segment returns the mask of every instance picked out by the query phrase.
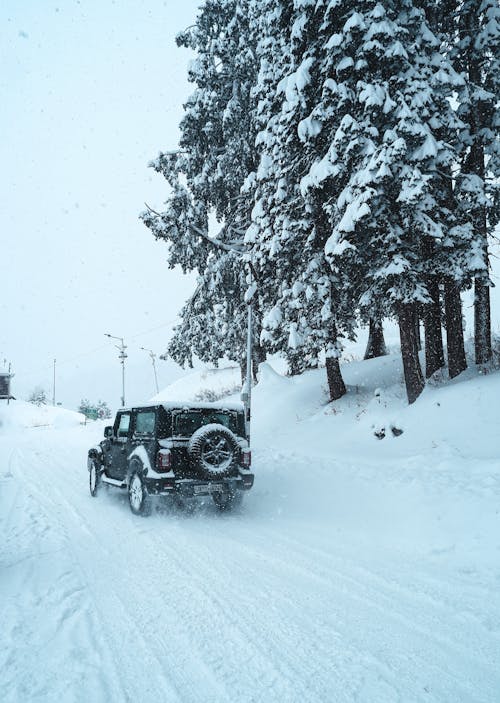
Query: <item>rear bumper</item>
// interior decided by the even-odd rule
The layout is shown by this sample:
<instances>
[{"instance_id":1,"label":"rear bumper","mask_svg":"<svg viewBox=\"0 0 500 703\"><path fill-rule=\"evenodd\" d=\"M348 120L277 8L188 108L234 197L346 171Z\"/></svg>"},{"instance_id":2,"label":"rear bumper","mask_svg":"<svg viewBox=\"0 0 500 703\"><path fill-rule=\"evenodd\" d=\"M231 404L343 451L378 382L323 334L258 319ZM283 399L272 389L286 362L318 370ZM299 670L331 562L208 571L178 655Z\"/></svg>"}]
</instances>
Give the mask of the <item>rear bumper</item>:
<instances>
[{"instance_id":1,"label":"rear bumper","mask_svg":"<svg viewBox=\"0 0 500 703\"><path fill-rule=\"evenodd\" d=\"M173 478L157 479L144 477L145 484L150 495L171 495L177 493L183 496L188 497L210 495L213 493L243 491L252 488L254 481L254 474L245 472L237 477L224 478L219 480L177 479Z\"/></svg>"}]
</instances>

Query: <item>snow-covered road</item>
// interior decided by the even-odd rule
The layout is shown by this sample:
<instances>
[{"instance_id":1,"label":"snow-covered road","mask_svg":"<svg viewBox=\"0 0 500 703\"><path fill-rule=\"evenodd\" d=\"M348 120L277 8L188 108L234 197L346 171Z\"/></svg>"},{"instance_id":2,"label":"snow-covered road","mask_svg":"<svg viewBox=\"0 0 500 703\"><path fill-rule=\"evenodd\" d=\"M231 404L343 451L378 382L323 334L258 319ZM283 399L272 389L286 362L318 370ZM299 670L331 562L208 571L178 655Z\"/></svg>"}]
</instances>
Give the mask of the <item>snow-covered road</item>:
<instances>
[{"instance_id":1,"label":"snow-covered road","mask_svg":"<svg viewBox=\"0 0 500 703\"><path fill-rule=\"evenodd\" d=\"M319 458L312 465L302 457L281 452L256 452L257 484L240 513L219 516L209 505L189 516L166 506L146 519L131 515L123 493L102 491L95 500L88 494L84 452L95 441L96 429L79 427L65 430L35 429L0 437L0 508L2 531L0 555L0 700L4 702L61 701L305 702L320 701L492 703L500 699L500 569L490 570L453 540L453 510L437 507L438 497L418 492L410 481L374 487L374 467L354 468ZM473 508L482 496L471 495Z\"/></svg>"}]
</instances>

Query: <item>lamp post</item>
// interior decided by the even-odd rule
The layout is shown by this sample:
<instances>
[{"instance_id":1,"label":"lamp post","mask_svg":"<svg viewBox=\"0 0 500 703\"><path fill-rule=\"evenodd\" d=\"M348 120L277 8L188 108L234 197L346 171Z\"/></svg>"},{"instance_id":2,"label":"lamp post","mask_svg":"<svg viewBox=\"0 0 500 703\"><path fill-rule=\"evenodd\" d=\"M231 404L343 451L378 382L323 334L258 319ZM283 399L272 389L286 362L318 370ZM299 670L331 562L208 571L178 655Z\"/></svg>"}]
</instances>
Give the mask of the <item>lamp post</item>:
<instances>
[{"instance_id":1,"label":"lamp post","mask_svg":"<svg viewBox=\"0 0 500 703\"><path fill-rule=\"evenodd\" d=\"M125 352L126 348L127 348L122 337L114 336L108 333L104 335L110 338L120 340L120 345L115 345L119 352L118 357L122 366L122 391L121 404L123 408L125 405L125 359L127 358L127 354Z\"/></svg>"},{"instance_id":2,"label":"lamp post","mask_svg":"<svg viewBox=\"0 0 500 703\"><path fill-rule=\"evenodd\" d=\"M252 361L253 333L253 300L256 290L256 285L252 281L252 268L250 264L250 285L245 295L245 301L247 304L247 333L246 356L246 379L244 388L242 390L241 397L245 407L245 423L246 433L249 443L250 441L251 405L252 371Z\"/></svg>"},{"instance_id":3,"label":"lamp post","mask_svg":"<svg viewBox=\"0 0 500 703\"><path fill-rule=\"evenodd\" d=\"M158 395L159 391L158 380L157 376L156 365L156 357L157 355L151 350L141 346L141 350L147 351L149 353L152 363L154 373L156 392Z\"/></svg>"},{"instance_id":4,"label":"lamp post","mask_svg":"<svg viewBox=\"0 0 500 703\"><path fill-rule=\"evenodd\" d=\"M54 357L53 364L53 394L52 403L55 408L56 402L56 360Z\"/></svg>"}]
</instances>

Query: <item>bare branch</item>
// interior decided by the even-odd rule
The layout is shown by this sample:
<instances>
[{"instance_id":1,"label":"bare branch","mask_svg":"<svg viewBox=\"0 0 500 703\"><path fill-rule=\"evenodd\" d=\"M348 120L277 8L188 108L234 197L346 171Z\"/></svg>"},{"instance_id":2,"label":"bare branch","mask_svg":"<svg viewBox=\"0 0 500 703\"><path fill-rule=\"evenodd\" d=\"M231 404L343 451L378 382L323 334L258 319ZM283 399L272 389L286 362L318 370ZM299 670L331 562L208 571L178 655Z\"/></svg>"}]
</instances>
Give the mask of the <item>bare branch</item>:
<instances>
[{"instance_id":1,"label":"bare branch","mask_svg":"<svg viewBox=\"0 0 500 703\"><path fill-rule=\"evenodd\" d=\"M157 216L161 218L162 216L161 214L156 211L152 208L145 202L144 204L148 210L149 211Z\"/></svg>"}]
</instances>

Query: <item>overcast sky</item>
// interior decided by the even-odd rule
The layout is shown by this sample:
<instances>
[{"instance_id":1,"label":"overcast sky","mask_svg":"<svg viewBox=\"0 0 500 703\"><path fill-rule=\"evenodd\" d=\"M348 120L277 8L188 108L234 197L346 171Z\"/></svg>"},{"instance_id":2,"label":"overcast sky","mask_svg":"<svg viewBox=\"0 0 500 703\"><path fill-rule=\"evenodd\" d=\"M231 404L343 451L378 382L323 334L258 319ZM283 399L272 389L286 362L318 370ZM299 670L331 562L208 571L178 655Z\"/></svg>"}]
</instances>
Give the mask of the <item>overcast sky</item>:
<instances>
[{"instance_id":1,"label":"overcast sky","mask_svg":"<svg viewBox=\"0 0 500 703\"><path fill-rule=\"evenodd\" d=\"M146 166L161 150L176 148L183 103L193 88L186 81L189 52L175 46L175 35L194 21L198 0L22 0L2 0L0 7L0 166L1 258L0 369L4 358L13 363L15 395L24 398L37 383L52 392L52 358L57 358L57 399L72 407L83 397L101 398L116 406L121 396L120 369L115 350L103 333L124 336L129 348L127 402L137 402L153 394L153 376L148 355L139 349L141 345L163 353L175 316L193 288L193 279L167 269L164 244L156 242L138 218L145 201L158 208L167 196L166 181ZM179 372L162 361L157 368L163 385Z\"/></svg>"}]
</instances>

